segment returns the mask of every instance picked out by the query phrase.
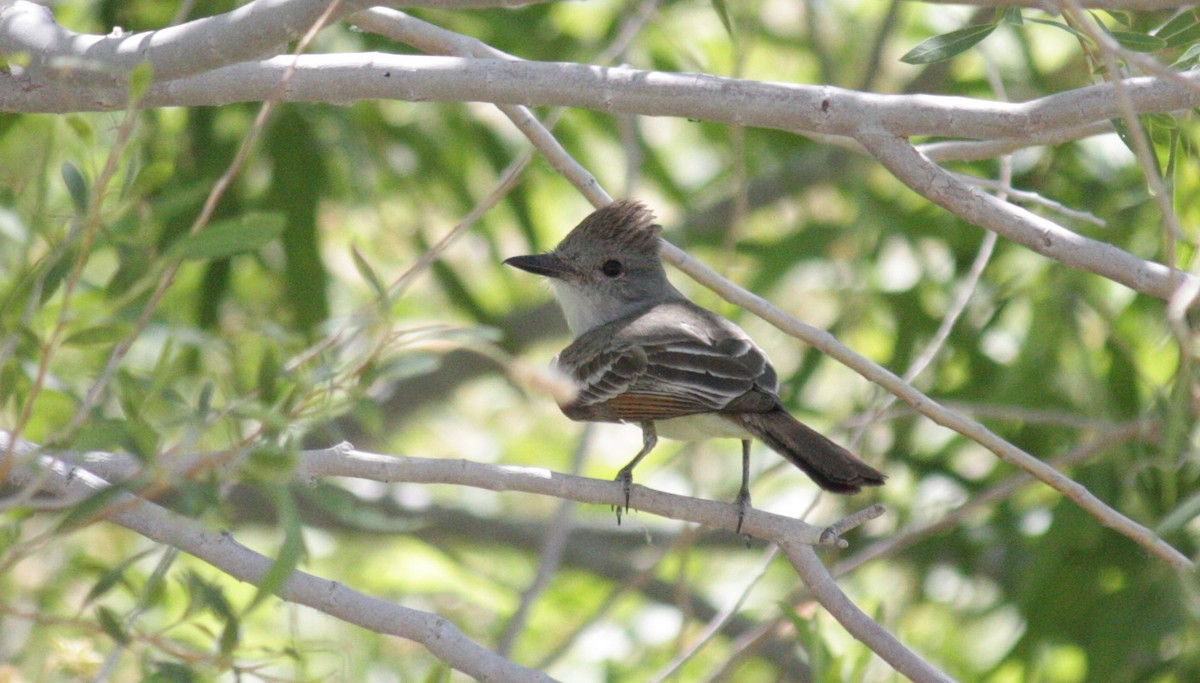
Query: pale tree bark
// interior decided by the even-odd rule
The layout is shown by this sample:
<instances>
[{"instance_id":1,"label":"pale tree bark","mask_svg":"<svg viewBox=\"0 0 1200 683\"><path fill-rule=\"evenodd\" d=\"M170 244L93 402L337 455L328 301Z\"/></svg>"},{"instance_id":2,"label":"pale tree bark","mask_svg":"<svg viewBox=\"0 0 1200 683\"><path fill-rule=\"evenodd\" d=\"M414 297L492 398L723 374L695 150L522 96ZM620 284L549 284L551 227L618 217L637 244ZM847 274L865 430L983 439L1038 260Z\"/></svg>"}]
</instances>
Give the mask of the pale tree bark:
<instances>
[{"instance_id":1,"label":"pale tree bark","mask_svg":"<svg viewBox=\"0 0 1200 683\"><path fill-rule=\"evenodd\" d=\"M950 679L861 612L838 588L823 565L802 546L848 547L841 535L884 512L876 505L826 527L816 527L799 520L754 509L746 510L740 523L738 506L671 494L636 485L631 488L630 507L664 517L749 534L781 545L799 575L817 593L819 601L852 633L913 681L943 682ZM388 483L435 483L554 496L566 500L614 506L625 504L625 490L620 482L594 480L536 468L489 465L459 460L399 457L357 451L347 443L333 448L300 452L291 476L310 485L326 477L348 477ZM296 570L275 592L278 596L379 633L393 635L421 643L450 666L483 680L514 681L553 680L543 673L520 666L466 638L456 626L440 616L396 605L361 593L339 583ZM177 454L167 469L145 470L133 456L101 452L43 452L33 443L11 440L10 435L0 431L0 448L16 457L5 484L25 489L23 497L31 505L54 509L79 503L118 484L135 492L140 483L216 469L232 478L245 463L246 453ZM228 533L214 532L132 493L114 493L95 515L204 560L237 579L260 585L273 561L241 545Z\"/></svg>"},{"instance_id":2,"label":"pale tree bark","mask_svg":"<svg viewBox=\"0 0 1200 683\"><path fill-rule=\"evenodd\" d=\"M1200 71L1123 79L1018 103L926 95L883 95L828 86L778 83L585 64L528 62L392 10L361 1L256 0L230 13L155 32L86 37L58 26L50 9L22 0L0 6L0 53L9 57L10 71L0 74L0 110L56 113L182 106L210 106L267 100L343 104L375 99L495 103L529 138L536 149L595 205L604 205L611 197L532 114L530 106L557 105L644 116L667 116L776 129L848 144L872 156L908 187L969 223L1003 236L1063 265L1096 275L1184 309L1195 305L1200 278L1096 240L981 191L936 164L950 158L985 158L1031 145L1058 144L1109 130L1111 120L1138 114L1177 112L1200 106ZM812 344L937 422L961 433L1065 495L1096 518L1176 568L1193 568L1193 561L1062 474L968 418L937 403L899 377L719 275L671 244L663 243L663 257L690 276L787 333ZM503 468L458 461L394 458L339 448L302 453L295 474L301 479L346 475L379 481L442 483L552 496L575 501L616 505L624 501L620 486L531 468ZM471 642L443 618L387 603L297 571L278 595L374 630L419 641L454 668L488 680L549 680ZM743 531L778 543L818 600L850 631L901 673L917 681L945 681L946 675L911 651L848 601L813 554L811 545L842 545L839 532L751 509L745 517ZM131 494L120 494L106 513L107 519L203 559L241 580L260 581L271 561ZM51 495L56 505L135 475L133 464L112 453L81 460L76 454L42 453L10 469L10 482ZM314 28L314 22L344 19L441 57L369 53L279 56L280 46ZM737 522L733 506L634 487L630 506L657 515L733 531ZM1157 0L1094 0L1074 6L1129 10L1179 6ZM524 4L481 0L431 0L394 5L452 8ZM148 63L149 85L131 101L129 82ZM958 138L918 148L909 137ZM200 453L185 467L208 467Z\"/></svg>"}]
</instances>

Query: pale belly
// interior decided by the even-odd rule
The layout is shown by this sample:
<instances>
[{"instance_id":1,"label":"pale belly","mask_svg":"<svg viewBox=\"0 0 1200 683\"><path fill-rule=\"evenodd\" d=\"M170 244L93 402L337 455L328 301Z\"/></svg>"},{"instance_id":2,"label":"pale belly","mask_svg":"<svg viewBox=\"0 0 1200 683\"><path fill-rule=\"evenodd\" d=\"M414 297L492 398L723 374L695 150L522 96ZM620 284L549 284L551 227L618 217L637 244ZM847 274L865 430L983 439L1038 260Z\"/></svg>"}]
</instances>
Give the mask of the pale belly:
<instances>
[{"instance_id":1,"label":"pale belly","mask_svg":"<svg viewBox=\"0 0 1200 683\"><path fill-rule=\"evenodd\" d=\"M655 421L655 428L658 436L674 440L693 441L714 438L725 438L748 439L752 438L750 434L737 424L715 414L699 414L684 417Z\"/></svg>"}]
</instances>

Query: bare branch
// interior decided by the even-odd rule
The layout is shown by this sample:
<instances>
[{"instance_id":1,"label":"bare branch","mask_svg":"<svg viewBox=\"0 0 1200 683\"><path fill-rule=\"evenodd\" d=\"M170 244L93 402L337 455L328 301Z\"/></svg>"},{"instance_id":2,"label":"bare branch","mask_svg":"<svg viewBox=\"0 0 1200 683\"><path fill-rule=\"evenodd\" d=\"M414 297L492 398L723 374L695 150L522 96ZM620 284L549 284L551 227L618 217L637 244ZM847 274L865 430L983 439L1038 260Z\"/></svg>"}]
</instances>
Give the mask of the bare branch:
<instances>
[{"instance_id":1,"label":"bare branch","mask_svg":"<svg viewBox=\"0 0 1200 683\"><path fill-rule=\"evenodd\" d=\"M1012 444L974 420L947 409L896 375L840 343L826 331L815 328L785 313L766 300L730 282L674 245L663 242L662 247L665 258L677 267L730 302L754 313L783 332L808 343L866 378L891 392L915 410L937 423L970 438L994 453L1002 460L1016 465L1069 498L1103 524L1121 533L1178 569L1191 569L1195 567L1193 561L1171 546L1146 527L1134 521L1107 505L1084 487L1065 476L1046 463Z\"/></svg>"},{"instance_id":2,"label":"bare branch","mask_svg":"<svg viewBox=\"0 0 1200 683\"><path fill-rule=\"evenodd\" d=\"M949 161L968 161L988 159L1019 150L1033 147L1058 145L1098 135L1115 132L1110 120L1097 122L1051 130L1031 137L1005 138L983 141L961 140L927 143L916 146L922 153L932 161L939 163Z\"/></svg>"},{"instance_id":3,"label":"bare branch","mask_svg":"<svg viewBox=\"0 0 1200 683\"><path fill-rule=\"evenodd\" d=\"M278 54L280 46L304 34L327 9L329 3L321 0L292 0L286 3L256 0L227 13L153 31L125 34L118 29L106 36L75 33L56 23L50 8L25 0L17 0L0 9L0 43L5 54L29 54L29 72L37 78L66 84L123 87L131 71L141 63L150 64L155 80L163 81L189 76L232 64ZM356 10L364 1L344 2L340 15Z\"/></svg>"},{"instance_id":4,"label":"bare branch","mask_svg":"<svg viewBox=\"0 0 1200 683\"><path fill-rule=\"evenodd\" d=\"M830 525L824 530L823 534L835 538L839 537L849 531L873 519L880 517L886 512L886 508L880 504L875 504L867 508L857 511Z\"/></svg>"},{"instance_id":5,"label":"bare branch","mask_svg":"<svg viewBox=\"0 0 1200 683\"><path fill-rule=\"evenodd\" d=\"M984 509L1010 497L1013 493L1033 483L1034 479L1028 473L1018 472L1000 483L972 496L960 506L933 520L918 523L900 530L892 536L874 543L835 564L832 571L834 575L840 577L877 558L894 554L932 535L952 528L973 512ZM1137 439L1146 439L1157 430L1157 425L1151 420L1136 420L1125 424L1104 429L1100 435L1077 446L1069 452L1053 460L1052 465L1057 468L1071 467L1128 440Z\"/></svg>"},{"instance_id":6,"label":"bare branch","mask_svg":"<svg viewBox=\"0 0 1200 683\"><path fill-rule=\"evenodd\" d=\"M1033 137L1063 128L1110 119L1120 114L1111 84L1091 86L1018 104L929 95L880 95L827 86L761 82L699 74L672 73L580 64L367 53L301 56L296 73L282 100L346 104L366 99L395 99L411 101L481 101L532 106L558 104L608 112L680 117L791 131L856 137L862 130L882 130L901 136L929 135L984 139ZM292 63L292 57L280 57L236 64L192 77L151 85L142 103L145 107L218 105L265 99ZM0 108L11 111L50 112L104 110L124 107L124 89L102 88L81 92L14 73L0 80ZM1200 92L1163 79L1145 76L1122 81L1139 113L1176 111L1200 105ZM1200 82L1200 70L1180 74L1190 82ZM0 52L12 49L0 39Z\"/></svg>"},{"instance_id":7,"label":"bare branch","mask_svg":"<svg viewBox=\"0 0 1200 683\"><path fill-rule=\"evenodd\" d=\"M108 35L79 34L62 27L55 20L50 8L25 0L17 0L0 7L0 52L8 54L28 53L30 73L41 79L77 85L123 87L133 69L143 63L150 64L155 81L165 81L194 75L232 64L267 57L278 52L281 46L301 36L328 11L327 23L369 6L379 4L412 7L433 7L445 9L512 7L533 4L547 0L403 0L399 1L343 0L333 6L326 0L255 0L232 11L153 31L125 34L118 28Z\"/></svg>"},{"instance_id":8,"label":"bare branch","mask_svg":"<svg viewBox=\"0 0 1200 683\"><path fill-rule=\"evenodd\" d=\"M347 443L332 448L300 451L293 474L298 481L311 482L323 477L350 477L383 482L434 483L467 486L494 491L519 491L579 502L612 506L625 503L625 494L621 483L574 476L534 467L500 466L453 459L402 457L358 451ZM631 490L630 507L664 517L737 532L739 510L735 505L666 493L635 484ZM791 539L795 542L846 548L847 543L830 529L813 526L802 521L756 509L747 509L741 532L766 540ZM140 464L132 456L99 452L83 453L54 453L55 458L67 461L112 482L131 480L141 472ZM245 454L199 453L174 457L167 472L171 476L214 468L233 476L244 461ZM0 446L7 444L8 434L0 431ZM23 454L19 441L16 454Z\"/></svg>"},{"instance_id":9,"label":"bare branch","mask_svg":"<svg viewBox=\"0 0 1200 683\"><path fill-rule=\"evenodd\" d=\"M1110 244L1087 238L1068 230L1049 220L987 194L961 180L925 158L907 141L887 133L863 133L859 139L890 172L915 191L964 219L1026 246L1037 252L1071 267L1101 275L1137 291L1168 300L1183 282L1187 282L1193 276L1169 269L1161 264L1141 259Z\"/></svg>"},{"instance_id":10,"label":"bare branch","mask_svg":"<svg viewBox=\"0 0 1200 683\"><path fill-rule=\"evenodd\" d=\"M893 555L927 537L949 529L973 512L1008 498L1017 491L1034 482L1027 473L1017 473L1000 483L987 489L972 497L959 507L936 519L916 524L901 530L891 537L876 542L834 565L830 573L836 577L841 577L878 558ZM1083 461L1126 440L1140 438L1148 438L1158 429L1154 421L1136 420L1119 426L1106 428L1101 435L1077 447L1068 453L1055 459L1052 464L1057 467L1067 467ZM780 618L760 626L742 637L741 647L735 648L739 652L752 648L778 627L784 618ZM786 600L793 605L809 600L809 588L803 588Z\"/></svg>"},{"instance_id":11,"label":"bare branch","mask_svg":"<svg viewBox=\"0 0 1200 683\"><path fill-rule=\"evenodd\" d=\"M495 49L478 40L449 31L397 11L377 8L356 14L350 19L363 28L411 45L429 53L442 55L447 54L488 59L516 60L517 58ZM598 188L599 184L592 174L577 164L566 167L559 160L572 159L558 142L547 125L543 124L529 107L517 104L496 104L497 108L519 129L560 173L569 176L574 173L582 173L581 183L584 187Z\"/></svg>"},{"instance_id":12,"label":"bare branch","mask_svg":"<svg viewBox=\"0 0 1200 683\"><path fill-rule=\"evenodd\" d=\"M907 648L878 623L858 608L840 589L811 546L786 542L779 545L820 604L854 636L886 661L896 670L917 683L945 683L954 680Z\"/></svg>"},{"instance_id":13,"label":"bare branch","mask_svg":"<svg viewBox=\"0 0 1200 683\"><path fill-rule=\"evenodd\" d=\"M360 452L345 445L329 449L302 452L296 474L300 477L348 476L387 482L400 481L419 483L451 483L498 491L520 491L588 503L615 506L624 502L624 492L620 483L561 474L541 468L487 465L468 461L399 457ZM629 507L660 516L737 532L738 508L730 504L665 493L634 484ZM835 535L827 535L825 530L791 518L759 510L747 510L741 532L772 541L789 537L796 542L844 547L846 542Z\"/></svg>"},{"instance_id":14,"label":"bare branch","mask_svg":"<svg viewBox=\"0 0 1200 683\"><path fill-rule=\"evenodd\" d=\"M360 452L346 446L300 453L293 475L302 482L330 476L347 476L387 482L452 483L499 491L514 490L555 495L567 500L616 504L625 500L620 484L558 474L538 468L493 466L463 461L396 457ZM452 623L438 616L394 605L297 570L276 593L283 599L303 604L362 627L420 642L453 667L483 680L550 681L546 675L520 666L485 649L464 636ZM882 508L876 505L822 530L795 519L748 509L741 530L780 543L807 582L810 576L818 583L809 587L844 625L902 672L919 681L948 680L928 675L937 670L910 651L878 624L863 625L856 614L866 618L835 586L822 565L818 571L806 564L801 548L807 544L846 545L839 535L881 513ZM240 580L260 584L273 561L240 545L228 533L216 533L130 493L116 493L100 516L151 538L194 555ZM19 440L13 449L22 461L11 472L11 482L21 486L37 481L44 491L67 501L79 501L141 473L141 465L131 456L98 452L39 454L35 445ZM689 514L679 519L736 530L738 510L733 506L666 494L634 486L631 506L656 512L665 502L683 506ZM235 471L243 458L195 454L172 459L171 472L185 472L208 463L224 471ZM0 441L8 442L8 434L0 432Z\"/></svg>"},{"instance_id":15,"label":"bare branch","mask_svg":"<svg viewBox=\"0 0 1200 683\"><path fill-rule=\"evenodd\" d=\"M811 344L868 379L875 382L939 424L955 430L996 453L1001 459L1012 462L1070 498L1104 524L1117 530L1178 568L1192 568L1193 562L1145 527L1131 520L1098 499L1085 488L987 429L981 424L944 408L902 379L843 345L826 332L812 327L784 313L767 301L733 284L677 247L664 241L661 249L665 259L730 302L753 312L786 333ZM547 144L550 133L533 117L522 122L534 133L529 138L558 170L598 207L612 200L590 174L555 142ZM966 189L967 193L997 203L1002 208L1030 216L1079 241L1093 242L1038 217L986 195L958 180L932 163L923 163ZM1162 265L1144 262L1107 244L1095 242L1101 252L1115 252L1145 268L1165 270ZM863 133L873 141L882 138L891 146L901 146L919 159L921 155L904 140L887 140L885 135ZM454 49L451 38L435 36L444 49ZM464 42L457 49L480 49L471 43ZM1168 285L1171 279L1163 273L1161 285ZM770 538L751 531L754 536Z\"/></svg>"},{"instance_id":16,"label":"bare branch","mask_svg":"<svg viewBox=\"0 0 1200 683\"><path fill-rule=\"evenodd\" d=\"M498 642L497 651L507 657L517 638L525 626L530 608L547 588L561 563L571 531L575 523L575 502L563 501L555 515L544 540L540 559L535 577L528 587L522 593L520 603L508 621ZM577 475L582 468L594 430L590 422L584 428L572 457L571 475Z\"/></svg>"},{"instance_id":17,"label":"bare branch","mask_svg":"<svg viewBox=\"0 0 1200 683\"><path fill-rule=\"evenodd\" d=\"M531 125L528 111L512 104L564 103L610 111L677 116L857 138L907 184L957 214L1071 266L1109 277L1138 291L1167 299L1189 276L1173 279L1169 268L1074 234L1053 223L973 190L922 158L896 136L927 134L990 137L1034 136L1067 127L1111 118L1120 113L1119 99L1140 111L1167 111L1200 104L1200 93L1173 82L1147 77L1120 82L1121 98L1115 97L1113 84L1084 88L1017 105L932 96L881 96L829 87L782 84L593 66L497 60L367 54L282 58L230 66L198 76L154 85L144 98L147 106L174 104L220 104L239 99L258 99L276 89L288 66L297 65L282 99L348 102L371 97L392 97L411 100L488 100L506 104L506 113L545 149L558 143ZM113 106L124 101L124 93L63 93L64 88L25 81L29 91L3 93L4 80L0 76L0 96L15 95L15 99L57 93L75 108ZM490 50L477 43L443 48L471 54L491 54ZM0 101L3 108L20 108L12 96ZM365 22L382 18L378 11L360 15ZM1200 80L1199 70L1185 75L1189 82ZM391 12L392 25L407 18ZM551 160L563 157L562 153L546 155Z\"/></svg>"},{"instance_id":18,"label":"bare branch","mask_svg":"<svg viewBox=\"0 0 1200 683\"><path fill-rule=\"evenodd\" d=\"M281 599L305 605L334 617L378 633L397 636L420 643L448 665L480 680L511 681L554 681L545 673L521 666L490 651L468 638L451 622L441 616L404 607L358 592L343 585L295 569L276 593ZM131 494L119 493L112 496L107 519L157 542L177 548L206 562L237 579L259 585L274 561L241 545L230 534L209 531L201 524ZM110 483L88 471L52 457L41 456L38 468L18 467L12 471L17 484L32 480L38 470L49 472L42 485L51 492L72 499L81 499L107 488Z\"/></svg>"},{"instance_id":19,"label":"bare branch","mask_svg":"<svg viewBox=\"0 0 1200 683\"><path fill-rule=\"evenodd\" d=\"M742 606L752 590L760 583L780 549L777 544L770 544L757 569L733 602L711 618L702 632L686 650L678 655L664 667L651 679L651 683L661 683L671 678L688 661L721 631L724 624L730 620Z\"/></svg>"},{"instance_id":20,"label":"bare branch","mask_svg":"<svg viewBox=\"0 0 1200 683\"><path fill-rule=\"evenodd\" d=\"M1031 204L1038 205L1072 219L1090 223L1100 227L1107 227L1107 222L1103 219L1090 212L1070 208L1061 203L1043 196L1037 193L1004 186L1002 182L954 172L953 175L966 183L996 191L1001 191L1005 194L1017 200ZM996 236L994 232L988 235Z\"/></svg>"}]
</instances>

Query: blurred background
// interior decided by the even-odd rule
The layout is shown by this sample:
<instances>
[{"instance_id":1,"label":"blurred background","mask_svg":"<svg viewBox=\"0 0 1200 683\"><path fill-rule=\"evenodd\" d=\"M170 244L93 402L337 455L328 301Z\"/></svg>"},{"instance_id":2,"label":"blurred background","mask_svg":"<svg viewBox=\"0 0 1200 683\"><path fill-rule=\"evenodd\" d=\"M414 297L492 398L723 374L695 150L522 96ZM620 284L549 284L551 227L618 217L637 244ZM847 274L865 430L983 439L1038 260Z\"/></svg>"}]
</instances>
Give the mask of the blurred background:
<instances>
[{"instance_id":1,"label":"blurred background","mask_svg":"<svg viewBox=\"0 0 1200 683\"><path fill-rule=\"evenodd\" d=\"M161 501L274 558L284 551L305 570L390 601L444 615L482 644L567 681L647 681L666 674L722 610L734 611L674 673L674 680L885 681L897 676L809 599L791 567L738 537L633 512L619 528L609 508L465 488L339 480L308 487L289 484L290 453L342 442L382 453L544 467L608 480L641 444L636 427L570 423L530 376L570 340L544 282L500 264L505 257L549 249L593 208L539 156L479 222L459 225L530 145L492 105L365 101L350 105L278 105L212 217L215 244L186 237L204 201L246 137L259 104L96 114L0 114L0 426L54 447L131 451L152 469L183 453L249 444L259 449L235 482L208 472L175 484ZM541 116L561 115L553 133L612 195L647 201L672 241L730 279L901 375L933 344L937 353L912 383L1064 472L1189 555L1196 554L1200 485L1194 442L1197 387L1191 331L1170 327L1163 303L985 234L911 192L861 152L789 134L693 121L539 109ZM974 681L1200 681L1197 585L978 445L915 414L854 373L672 271L671 280L693 299L741 324L774 359L787 408L888 474L888 486L849 499L829 496L761 445L755 445L752 486L755 507L823 524L879 501L889 512L849 536L849 549L822 552L857 605L954 677ZM375 634L273 598L251 608L254 588L109 523L74 526L22 499L3 504L0 564L0 680L269 680L426 681L459 679L419 645ZM994 20L995 10L905 2L592 2L412 14L526 59L605 64L867 90L1024 100L1093 83L1092 65L1078 38L1059 26L1010 21L952 61L913 66L898 59L928 37ZM1115 133L1013 154L1013 186L1046 199L1022 204L1077 232L1162 263L1169 242L1138 163ZM638 484L710 499L733 500L741 475L736 440L663 444L637 469ZM1171 237L1180 267L1189 268L1198 224L1195 115L1146 117L1185 232ZM57 20L76 32L142 31L233 9L233 2L55 2ZM341 23L321 32L309 52L412 51ZM1150 31L1173 16L1169 11L1099 17L1124 31ZM1000 161L947 163L962 174L998 179ZM175 262L182 266L143 326L141 317ZM104 364L127 341L130 349L107 379Z\"/></svg>"}]
</instances>

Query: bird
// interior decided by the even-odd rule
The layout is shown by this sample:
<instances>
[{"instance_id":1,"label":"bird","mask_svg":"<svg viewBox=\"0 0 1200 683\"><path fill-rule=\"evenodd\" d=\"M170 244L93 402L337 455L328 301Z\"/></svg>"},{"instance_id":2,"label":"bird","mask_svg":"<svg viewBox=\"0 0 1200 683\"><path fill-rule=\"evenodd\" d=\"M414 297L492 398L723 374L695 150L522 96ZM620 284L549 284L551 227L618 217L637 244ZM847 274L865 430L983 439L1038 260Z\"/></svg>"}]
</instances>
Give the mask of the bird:
<instances>
[{"instance_id":1,"label":"bird","mask_svg":"<svg viewBox=\"0 0 1200 683\"><path fill-rule=\"evenodd\" d=\"M764 351L735 323L688 300L668 279L660 253L661 227L644 203L621 199L598 209L582 220L551 252L506 258L505 264L548 279L574 339L552 362L575 386L574 396L558 404L564 416L576 421L630 423L642 428L643 447L618 473L615 479L623 484L625 512L629 509L633 470L654 448L659 437L690 441L714 438L734 438L742 442L742 482L736 501L738 534L750 503L749 478L751 441L756 438L808 475L820 488L840 494L857 494L863 487L884 485L885 476L858 457L792 416L780 402L778 376ZM621 506L616 507L619 525Z\"/></svg>"}]
</instances>

